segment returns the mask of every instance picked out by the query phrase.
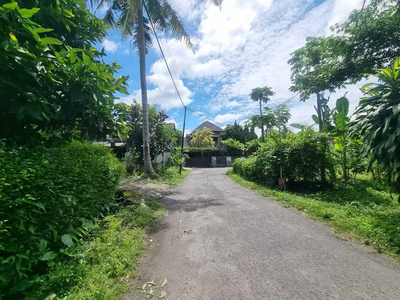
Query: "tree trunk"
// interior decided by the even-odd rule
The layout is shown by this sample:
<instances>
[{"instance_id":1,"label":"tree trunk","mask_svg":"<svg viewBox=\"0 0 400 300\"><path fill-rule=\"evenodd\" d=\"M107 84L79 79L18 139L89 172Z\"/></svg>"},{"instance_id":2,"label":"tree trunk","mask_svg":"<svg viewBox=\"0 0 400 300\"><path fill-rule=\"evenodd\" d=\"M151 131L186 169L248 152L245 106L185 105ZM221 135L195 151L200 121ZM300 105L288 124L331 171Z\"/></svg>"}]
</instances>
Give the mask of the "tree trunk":
<instances>
[{"instance_id":1,"label":"tree trunk","mask_svg":"<svg viewBox=\"0 0 400 300\"><path fill-rule=\"evenodd\" d=\"M320 95L321 94L317 93L317 110L319 125L318 123L319 127L319 132L321 132L323 128L322 112L320 111L322 110L321 103Z\"/></svg>"},{"instance_id":2,"label":"tree trunk","mask_svg":"<svg viewBox=\"0 0 400 300\"><path fill-rule=\"evenodd\" d=\"M347 181L348 177L347 168L347 161L346 150L344 146L343 147L343 159L342 163L343 175L343 179Z\"/></svg>"},{"instance_id":3,"label":"tree trunk","mask_svg":"<svg viewBox=\"0 0 400 300\"><path fill-rule=\"evenodd\" d=\"M322 110L321 103L320 95L321 94L317 93L317 110L318 118L319 132L322 132L323 128L322 112L320 111ZM322 181L326 181L326 166L325 162L324 162L321 167L321 179ZM327 149L325 149L325 151L330 151Z\"/></svg>"},{"instance_id":4,"label":"tree trunk","mask_svg":"<svg viewBox=\"0 0 400 300\"><path fill-rule=\"evenodd\" d=\"M260 98L260 116L261 120L260 118L261 126L262 140L264 143L264 126L262 118L262 102Z\"/></svg>"},{"instance_id":5,"label":"tree trunk","mask_svg":"<svg viewBox=\"0 0 400 300\"><path fill-rule=\"evenodd\" d=\"M143 130L143 151L144 165L144 169L147 175L151 177L155 177L157 176L153 169L151 162L150 149L150 135L149 131L148 110L147 88L146 75L146 63L145 58L146 53L145 44L144 33L143 10L143 5L141 2L138 14L138 28L139 50L140 74L141 90L142 102L142 106Z\"/></svg>"}]
</instances>

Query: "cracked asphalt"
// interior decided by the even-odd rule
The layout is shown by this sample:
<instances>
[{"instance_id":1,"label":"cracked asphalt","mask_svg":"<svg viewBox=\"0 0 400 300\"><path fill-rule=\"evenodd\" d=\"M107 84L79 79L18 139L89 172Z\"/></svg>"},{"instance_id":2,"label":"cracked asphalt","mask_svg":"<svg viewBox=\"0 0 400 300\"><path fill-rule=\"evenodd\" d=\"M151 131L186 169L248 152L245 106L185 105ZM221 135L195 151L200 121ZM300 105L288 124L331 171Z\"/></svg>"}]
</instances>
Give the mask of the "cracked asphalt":
<instances>
[{"instance_id":1,"label":"cracked asphalt","mask_svg":"<svg viewBox=\"0 0 400 300\"><path fill-rule=\"evenodd\" d=\"M141 275L129 295L129 299L144 299L146 294L135 288L145 282L154 280L154 299L162 291L166 292L166 299L346 299L400 299L400 268L393 265L384 257L357 243L352 243L336 238L328 227L310 219L297 212L290 210L235 183L226 174L226 168L215 169L193 169L182 184L174 189L173 194L164 198L164 202L168 210L168 214L160 223L156 232L150 235L150 248L140 265L139 271ZM168 282L162 289L159 284L166 278Z\"/></svg>"}]
</instances>

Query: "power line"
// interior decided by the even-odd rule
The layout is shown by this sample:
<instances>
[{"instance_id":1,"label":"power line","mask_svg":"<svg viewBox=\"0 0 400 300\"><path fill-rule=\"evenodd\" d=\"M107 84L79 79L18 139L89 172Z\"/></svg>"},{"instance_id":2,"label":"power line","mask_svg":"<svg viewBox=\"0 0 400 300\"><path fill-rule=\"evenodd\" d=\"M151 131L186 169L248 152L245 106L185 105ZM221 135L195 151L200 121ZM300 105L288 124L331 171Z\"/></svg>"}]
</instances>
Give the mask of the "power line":
<instances>
[{"instance_id":1,"label":"power line","mask_svg":"<svg viewBox=\"0 0 400 300\"><path fill-rule=\"evenodd\" d=\"M153 32L155 36L161 53L172 81L179 98L184 108L190 110L191 112L196 114L204 118L209 119L218 124L222 125L224 125L220 123L211 118L207 117L204 113L197 112L185 105L182 99L178 89L176 85L175 81L168 63L165 55L154 26L152 21L150 17L149 17L149 21L151 25ZM147 14L149 16L149 15L146 4L143 2L144 7ZM185 124L185 119L184 122Z\"/></svg>"},{"instance_id":2,"label":"power line","mask_svg":"<svg viewBox=\"0 0 400 300\"><path fill-rule=\"evenodd\" d=\"M193 113L198 115L202 117L203 118L211 120L215 123L216 123L223 126L224 124L221 123L216 121L215 119L211 118L210 118L206 115L204 113L198 112L188 107L186 108Z\"/></svg>"},{"instance_id":3,"label":"power line","mask_svg":"<svg viewBox=\"0 0 400 300\"><path fill-rule=\"evenodd\" d=\"M185 107L186 107L182 99L171 72L167 61L160 43L154 26L149 13L147 9L147 7L144 1L143 0L143 5L149 18L148 18L155 36L159 47L163 58L167 67L169 74L172 80L174 86L181 102L184 108Z\"/></svg>"}]
</instances>

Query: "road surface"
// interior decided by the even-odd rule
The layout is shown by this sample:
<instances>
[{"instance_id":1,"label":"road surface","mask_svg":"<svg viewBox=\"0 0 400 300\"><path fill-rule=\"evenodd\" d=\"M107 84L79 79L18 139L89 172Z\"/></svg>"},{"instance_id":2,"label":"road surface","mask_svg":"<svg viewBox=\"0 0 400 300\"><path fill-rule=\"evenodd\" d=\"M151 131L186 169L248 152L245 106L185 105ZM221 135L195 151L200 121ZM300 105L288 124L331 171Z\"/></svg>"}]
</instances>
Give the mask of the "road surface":
<instances>
[{"instance_id":1,"label":"road surface","mask_svg":"<svg viewBox=\"0 0 400 300\"><path fill-rule=\"evenodd\" d=\"M163 199L169 212L161 222L157 231L150 236L150 248L140 265L141 278L133 288L153 279L156 285L152 287L155 298L167 295L165 299L241 299L400 299L400 269L390 263L382 256L361 245L354 245L333 236L329 228L298 213L290 210L235 183L225 174L227 169L194 169L180 186L175 189L173 194ZM129 295L129 299L145 299L146 293L136 289ZM166 279L168 283L161 287L161 283Z\"/></svg>"}]
</instances>

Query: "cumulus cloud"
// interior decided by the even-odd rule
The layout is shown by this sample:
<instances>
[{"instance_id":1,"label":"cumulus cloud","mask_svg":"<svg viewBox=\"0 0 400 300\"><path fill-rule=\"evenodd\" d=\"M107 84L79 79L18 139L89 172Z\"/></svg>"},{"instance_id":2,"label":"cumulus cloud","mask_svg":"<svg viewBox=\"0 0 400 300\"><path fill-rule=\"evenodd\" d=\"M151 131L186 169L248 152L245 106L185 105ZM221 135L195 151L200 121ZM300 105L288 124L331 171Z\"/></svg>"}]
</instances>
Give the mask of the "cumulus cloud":
<instances>
[{"instance_id":1,"label":"cumulus cloud","mask_svg":"<svg viewBox=\"0 0 400 300\"><path fill-rule=\"evenodd\" d=\"M207 94L206 100L197 100L192 104L204 110L207 116L217 122L224 123L242 120L257 112L258 104L249 100L249 94L252 88L260 86L271 86L276 93L272 100L276 105L292 99L290 103L292 118L290 122L295 123L312 124L311 116L314 112L313 106L317 100L313 97L306 102L300 102L297 95L289 92L291 68L287 63L291 53L304 45L307 37L328 34L328 28L335 23L345 21L352 10L361 7L363 0L328 0L319 4L309 0L292 1L252 0L242 1L238 0L224 1L221 8L199 1L188 1L170 0L189 28L194 32L192 41L195 45L196 53L188 49L185 44L174 39L162 38L161 43L166 53L169 64L185 104L191 104L197 93ZM182 106L177 96L163 61L159 59L152 66L147 80L156 88L149 90L149 103L160 105L164 110ZM360 96L359 87L363 84L347 87L349 99L353 110ZM338 91L331 96L332 101L343 95L344 91ZM136 91L133 95L136 99L140 100L140 91Z\"/></svg>"},{"instance_id":2,"label":"cumulus cloud","mask_svg":"<svg viewBox=\"0 0 400 300\"><path fill-rule=\"evenodd\" d=\"M215 121L222 124L230 122L237 121L242 118L243 114L239 113L240 114L229 113L225 113L227 114L221 114L217 115L214 119Z\"/></svg>"},{"instance_id":3,"label":"cumulus cloud","mask_svg":"<svg viewBox=\"0 0 400 300\"><path fill-rule=\"evenodd\" d=\"M102 43L103 46L107 52L115 53L117 51L120 44L119 42L115 42L111 40L105 39L104 39Z\"/></svg>"}]
</instances>

